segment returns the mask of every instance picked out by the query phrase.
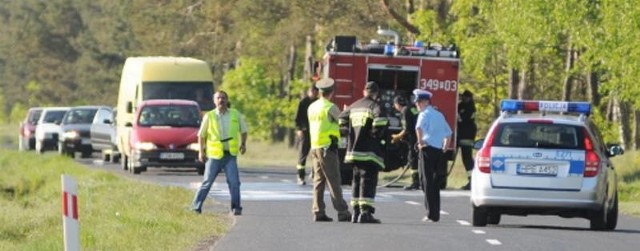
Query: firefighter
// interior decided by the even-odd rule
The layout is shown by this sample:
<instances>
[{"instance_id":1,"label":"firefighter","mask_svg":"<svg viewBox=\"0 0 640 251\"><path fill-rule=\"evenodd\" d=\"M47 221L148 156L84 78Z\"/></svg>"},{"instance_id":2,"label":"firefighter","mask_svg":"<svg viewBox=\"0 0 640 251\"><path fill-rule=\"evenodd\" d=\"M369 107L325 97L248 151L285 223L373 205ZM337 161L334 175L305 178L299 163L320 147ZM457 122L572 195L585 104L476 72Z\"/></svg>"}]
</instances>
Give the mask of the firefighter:
<instances>
[{"instance_id":1,"label":"firefighter","mask_svg":"<svg viewBox=\"0 0 640 251\"><path fill-rule=\"evenodd\" d=\"M313 202L312 209L314 216L314 221L319 222L323 222L332 221L332 218L328 217L325 212L324 195L325 186L328 186L331 197L332 204L338 213L338 221L344 222L350 220L352 216L348 210L348 206L343 198L341 184L341 179L339 166L338 143L340 135L338 120L341 111L330 100L333 93L334 80L330 78L326 78L318 81L316 85L320 91L320 98L309 106L308 110L309 130L311 142L311 153L313 157Z\"/></svg>"},{"instance_id":2,"label":"firefighter","mask_svg":"<svg viewBox=\"0 0 640 251\"><path fill-rule=\"evenodd\" d=\"M462 161L468 176L468 183L460 188L464 190L470 190L471 182L471 173L474 166L474 162L472 154L474 141L477 131L477 126L475 122L475 115L476 111L475 104L473 100L473 95L470 91L466 90L461 95L461 100L458 104L458 117L457 138L458 142L457 144L461 150Z\"/></svg>"},{"instance_id":3,"label":"firefighter","mask_svg":"<svg viewBox=\"0 0 640 251\"><path fill-rule=\"evenodd\" d=\"M442 168L447 166L442 164L446 162L444 154L447 150L452 131L442 113L433 107L431 103L432 93L417 88L414 92L416 105L420 111L416 124L416 133L419 151L419 163L422 175L422 183L425 196L424 201L425 207L428 213L422 220L426 222L437 222L440 218L440 186L443 175L437 174L443 172Z\"/></svg>"},{"instance_id":4,"label":"firefighter","mask_svg":"<svg viewBox=\"0 0 640 251\"><path fill-rule=\"evenodd\" d=\"M392 143L395 144L401 141L403 141L409 145L408 160L411 170L411 184L404 187L405 190L415 190L419 188L419 177L417 151L415 146L416 142L415 127L417 118L419 111L415 106L409 105L406 99L402 96L396 96L394 99L394 108L402 114L401 122L402 126L402 131L392 135Z\"/></svg>"},{"instance_id":5,"label":"firefighter","mask_svg":"<svg viewBox=\"0 0 640 251\"><path fill-rule=\"evenodd\" d=\"M318 94L318 90L315 85L308 89L305 97L301 99L298 105L295 119L296 133L300 141L301 145L299 150L299 154L298 161L296 166L297 172L297 185L306 185L305 177L306 173L305 169L307 156L309 155L310 145L309 124L307 111L310 104L316 101Z\"/></svg>"},{"instance_id":6,"label":"firefighter","mask_svg":"<svg viewBox=\"0 0 640 251\"><path fill-rule=\"evenodd\" d=\"M364 97L356 101L345 109L340 116L340 123L341 127L348 131L345 163L349 163L353 164L352 200L353 212L352 223L380 223L380 220L373 217L375 210L374 202L379 170L384 169L384 144L383 137L388 126L388 122L387 118L382 116L381 108L377 101L379 90L378 85L374 82L367 82L363 91Z\"/></svg>"}]
</instances>

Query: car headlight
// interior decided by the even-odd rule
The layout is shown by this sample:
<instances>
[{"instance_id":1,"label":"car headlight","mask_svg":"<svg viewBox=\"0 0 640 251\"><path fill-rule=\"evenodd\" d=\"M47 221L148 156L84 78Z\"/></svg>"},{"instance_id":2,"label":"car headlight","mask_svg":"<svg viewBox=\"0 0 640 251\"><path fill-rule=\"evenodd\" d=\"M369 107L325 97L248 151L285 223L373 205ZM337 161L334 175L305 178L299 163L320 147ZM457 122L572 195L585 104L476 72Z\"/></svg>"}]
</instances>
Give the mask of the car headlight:
<instances>
[{"instance_id":1,"label":"car headlight","mask_svg":"<svg viewBox=\"0 0 640 251\"><path fill-rule=\"evenodd\" d=\"M198 143L191 143L193 144L189 144L187 147L187 149L195 151L199 151L200 149L200 144Z\"/></svg>"},{"instance_id":2,"label":"car headlight","mask_svg":"<svg viewBox=\"0 0 640 251\"><path fill-rule=\"evenodd\" d=\"M64 138L73 139L78 137L79 136L78 132L74 131L66 131L68 132L64 132L63 136Z\"/></svg>"},{"instance_id":3,"label":"car headlight","mask_svg":"<svg viewBox=\"0 0 640 251\"><path fill-rule=\"evenodd\" d=\"M153 150L157 148L158 147L154 144L150 142L137 142L134 147L139 150Z\"/></svg>"}]
</instances>

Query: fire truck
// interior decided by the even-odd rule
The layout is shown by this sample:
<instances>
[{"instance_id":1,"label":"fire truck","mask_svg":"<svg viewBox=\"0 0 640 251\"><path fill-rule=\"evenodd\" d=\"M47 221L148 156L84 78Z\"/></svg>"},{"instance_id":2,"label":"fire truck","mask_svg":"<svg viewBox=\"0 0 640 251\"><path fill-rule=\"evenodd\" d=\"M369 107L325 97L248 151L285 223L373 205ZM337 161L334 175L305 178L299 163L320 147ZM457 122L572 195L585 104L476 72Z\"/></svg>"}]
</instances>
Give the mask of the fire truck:
<instances>
[{"instance_id":1,"label":"fire truck","mask_svg":"<svg viewBox=\"0 0 640 251\"><path fill-rule=\"evenodd\" d=\"M393 107L393 98L397 95L403 96L408 100L413 100L412 91L417 88L433 92L432 104L442 113L455 134L458 97L458 79L460 63L459 52L455 45L445 46L437 44L425 44L418 41L410 45L402 45L400 37L395 31L380 29L376 32L381 36L394 38L393 42L380 43L373 40L368 43L360 43L355 36L337 36L325 47L325 54L319 65L319 75L335 79L335 85L333 101L341 110L362 97L365 84L369 81L375 81L380 88L379 102L389 120L389 128L386 141L385 171L392 171L407 165L406 155L409 146L405 144L391 144L390 135L402 130L400 115ZM344 184L350 184L352 177L352 171L351 166L342 163L341 170ZM456 141L452 140L448 148L448 155L451 160L455 157ZM341 140L341 147L346 146L346 137ZM345 149L341 148L340 155L343 160Z\"/></svg>"}]
</instances>

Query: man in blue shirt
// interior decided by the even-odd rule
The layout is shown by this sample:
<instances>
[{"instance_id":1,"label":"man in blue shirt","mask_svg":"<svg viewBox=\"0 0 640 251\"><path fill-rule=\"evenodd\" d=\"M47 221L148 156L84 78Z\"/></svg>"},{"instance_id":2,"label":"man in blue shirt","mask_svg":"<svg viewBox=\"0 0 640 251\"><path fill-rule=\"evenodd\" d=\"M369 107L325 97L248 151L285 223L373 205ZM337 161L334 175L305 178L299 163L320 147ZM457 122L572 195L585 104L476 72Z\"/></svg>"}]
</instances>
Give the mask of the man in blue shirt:
<instances>
[{"instance_id":1,"label":"man in blue shirt","mask_svg":"<svg viewBox=\"0 0 640 251\"><path fill-rule=\"evenodd\" d=\"M423 218L423 221L430 222L437 222L440 218L440 185L442 176L438 175L436 170L440 166L444 166L442 161L446 161L444 154L447 150L449 144L452 131L442 113L435 109L431 104L432 93L424 90L417 89L412 92L415 96L415 102L417 107L420 111L416 124L416 131L417 143L419 150L419 167L422 168L422 183L425 196L424 200L426 209L428 212L427 216Z\"/></svg>"}]
</instances>

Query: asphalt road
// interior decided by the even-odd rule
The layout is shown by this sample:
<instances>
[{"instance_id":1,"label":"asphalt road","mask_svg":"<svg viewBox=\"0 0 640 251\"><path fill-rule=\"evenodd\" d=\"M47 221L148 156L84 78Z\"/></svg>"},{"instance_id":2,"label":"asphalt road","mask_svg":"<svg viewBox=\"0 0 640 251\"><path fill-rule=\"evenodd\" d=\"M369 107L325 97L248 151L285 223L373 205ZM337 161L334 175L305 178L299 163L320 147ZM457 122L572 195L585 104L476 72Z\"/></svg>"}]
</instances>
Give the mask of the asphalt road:
<instances>
[{"instance_id":1,"label":"asphalt road","mask_svg":"<svg viewBox=\"0 0 640 251\"><path fill-rule=\"evenodd\" d=\"M290 250L294 251L309 250L347 250L351 251L366 250L537 250L640 250L640 218L621 215L616 230L611 232L590 231L588 220L579 218L568 219L552 216L503 216L500 224L481 228L471 226L471 211L468 191L450 190L442 191L442 210L440 223L425 223L420 220L425 214L422 192L416 191L405 191L400 188L379 188L376 200L376 217L382 220L382 225L358 224L338 222L312 223L311 204L311 185L299 186L295 184L294 170L241 168L241 192L244 214L235 218L234 227L213 246L213 250ZM160 184L186 187L195 190L201 179L194 170L186 169L152 168L140 175L132 175L124 171L117 165L87 159L79 161L94 168L104 169L143 180ZM224 175L219 175L209 196L217 202L209 205L203 211L224 212L228 211L229 197ZM338 219L332 207L327 192L325 199L328 216ZM350 186L343 186L345 199L350 200Z\"/></svg>"}]
</instances>

